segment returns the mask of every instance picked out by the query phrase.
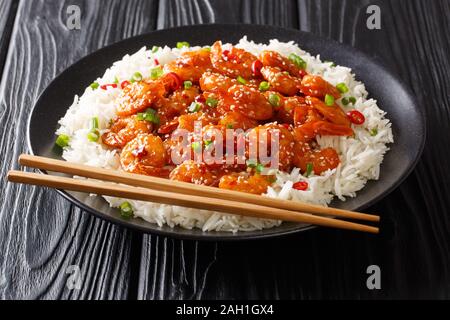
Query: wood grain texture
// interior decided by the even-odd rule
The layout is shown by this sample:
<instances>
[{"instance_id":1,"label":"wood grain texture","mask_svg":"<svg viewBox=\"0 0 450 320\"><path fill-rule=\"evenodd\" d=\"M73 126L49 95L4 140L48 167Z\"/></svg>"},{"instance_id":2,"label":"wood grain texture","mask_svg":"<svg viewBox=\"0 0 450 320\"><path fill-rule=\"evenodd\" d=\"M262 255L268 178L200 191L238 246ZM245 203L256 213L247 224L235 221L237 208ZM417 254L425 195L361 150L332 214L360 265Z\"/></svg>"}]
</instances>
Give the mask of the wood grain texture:
<instances>
[{"instance_id":1,"label":"wood grain texture","mask_svg":"<svg viewBox=\"0 0 450 320\"><path fill-rule=\"evenodd\" d=\"M393 298L450 298L449 213L450 206L448 185L443 182L450 178L450 172L444 163L435 160L448 158L449 135L442 135L449 130L449 35L449 1L397 1L347 0L339 1L321 0L275 1L179 1L160 1L157 24L159 28L203 22L242 22L277 25L296 28L357 47L375 58L380 59L411 87L427 113L429 143L417 168L409 178L394 192L367 211L381 213L383 218L382 228L384 232L379 236L369 236L339 231L319 229L277 240L237 243L209 243L174 240L151 236L144 236L138 296L141 299L180 299L184 298L231 299L246 298L255 299L278 298L290 299ZM373 264L379 265L382 273L382 290L369 291L366 286L366 268ZM366 26L367 6L374 4L381 8L382 30L369 30Z\"/></svg>"},{"instance_id":2,"label":"wood grain texture","mask_svg":"<svg viewBox=\"0 0 450 320\"><path fill-rule=\"evenodd\" d=\"M135 296L131 279L133 247L139 252L140 238L129 231L95 218L75 207L51 190L8 184L3 178L0 184L2 199L0 210L0 299L47 299L51 298L74 299L121 299ZM74 62L90 52L111 42L153 29L155 24L156 3L151 1L82 1L78 0L64 1L21 1L18 9L11 41L9 54L0 88L0 118L1 132L0 151L3 155L0 171L3 177L10 168L17 168L16 162L18 155L26 151L26 127L28 115L38 95L57 74ZM71 31L66 28L67 5L79 5L82 14L81 29ZM81 289L71 291L66 285L69 276L66 272L69 265L78 265L81 270Z\"/></svg>"},{"instance_id":3,"label":"wood grain texture","mask_svg":"<svg viewBox=\"0 0 450 320\"><path fill-rule=\"evenodd\" d=\"M4 65L9 47L11 33L15 18L18 4L18 1L14 0L0 0L0 75L2 74Z\"/></svg>"}]
</instances>

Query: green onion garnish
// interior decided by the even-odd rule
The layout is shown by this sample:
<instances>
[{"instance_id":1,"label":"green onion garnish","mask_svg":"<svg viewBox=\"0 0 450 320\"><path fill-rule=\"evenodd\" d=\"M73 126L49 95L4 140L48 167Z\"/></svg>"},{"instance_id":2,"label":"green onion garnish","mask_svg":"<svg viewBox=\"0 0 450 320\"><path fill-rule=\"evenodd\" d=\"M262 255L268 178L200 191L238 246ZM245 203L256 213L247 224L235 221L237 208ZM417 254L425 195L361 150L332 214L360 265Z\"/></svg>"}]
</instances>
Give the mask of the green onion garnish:
<instances>
[{"instance_id":1,"label":"green onion garnish","mask_svg":"<svg viewBox=\"0 0 450 320\"><path fill-rule=\"evenodd\" d=\"M341 92L343 94L349 91L349 90L346 84L344 83L340 83L336 85L336 87L340 93Z\"/></svg>"},{"instance_id":2,"label":"green onion garnish","mask_svg":"<svg viewBox=\"0 0 450 320\"><path fill-rule=\"evenodd\" d=\"M355 104L357 100L356 99L355 97L351 97L349 98L349 102L351 102L353 104Z\"/></svg>"},{"instance_id":3,"label":"green onion garnish","mask_svg":"<svg viewBox=\"0 0 450 320\"><path fill-rule=\"evenodd\" d=\"M370 133L371 136L375 136L379 133L378 132L377 128L375 128L371 130Z\"/></svg>"},{"instance_id":4,"label":"green onion garnish","mask_svg":"<svg viewBox=\"0 0 450 320\"><path fill-rule=\"evenodd\" d=\"M275 107L278 107L280 102L280 96L276 94L270 94L268 100L271 105Z\"/></svg>"},{"instance_id":5,"label":"green onion garnish","mask_svg":"<svg viewBox=\"0 0 450 320\"><path fill-rule=\"evenodd\" d=\"M209 147L213 142L212 140L206 140L204 141L205 147Z\"/></svg>"},{"instance_id":6,"label":"green onion garnish","mask_svg":"<svg viewBox=\"0 0 450 320\"><path fill-rule=\"evenodd\" d=\"M305 176L308 177L310 176L313 171L313 164L311 163L307 163L306 167L306 171Z\"/></svg>"},{"instance_id":7,"label":"green onion garnish","mask_svg":"<svg viewBox=\"0 0 450 320\"><path fill-rule=\"evenodd\" d=\"M205 46L207 47L202 48L207 51L211 51L211 47L209 46Z\"/></svg>"},{"instance_id":8,"label":"green onion garnish","mask_svg":"<svg viewBox=\"0 0 450 320\"><path fill-rule=\"evenodd\" d=\"M348 98L344 97L341 101L344 106L348 105L349 103L349 102Z\"/></svg>"},{"instance_id":9,"label":"green onion garnish","mask_svg":"<svg viewBox=\"0 0 450 320\"><path fill-rule=\"evenodd\" d=\"M259 90L262 91L267 91L270 87L270 86L269 82L265 81L262 81L259 85Z\"/></svg>"},{"instance_id":10,"label":"green onion garnish","mask_svg":"<svg viewBox=\"0 0 450 320\"><path fill-rule=\"evenodd\" d=\"M293 53L291 53L288 58L289 58L290 61L295 64L298 68L302 69L306 69L307 63L299 56Z\"/></svg>"},{"instance_id":11,"label":"green onion garnish","mask_svg":"<svg viewBox=\"0 0 450 320\"><path fill-rule=\"evenodd\" d=\"M258 164L255 160L247 160L246 163L247 167L251 168L255 168Z\"/></svg>"},{"instance_id":12,"label":"green onion garnish","mask_svg":"<svg viewBox=\"0 0 450 320\"><path fill-rule=\"evenodd\" d=\"M196 102L192 102L190 106L189 105L188 110L191 114L192 113L198 112L201 108L201 104L200 104Z\"/></svg>"},{"instance_id":13,"label":"green onion garnish","mask_svg":"<svg viewBox=\"0 0 450 320\"><path fill-rule=\"evenodd\" d=\"M210 107L216 107L218 103L218 100L212 97L208 97L206 100L206 105L208 105Z\"/></svg>"},{"instance_id":14,"label":"green onion garnish","mask_svg":"<svg viewBox=\"0 0 450 320\"><path fill-rule=\"evenodd\" d=\"M180 49L184 47L188 47L189 49L190 45L188 42L182 41L184 42L177 42L176 46L179 50Z\"/></svg>"},{"instance_id":15,"label":"green onion garnish","mask_svg":"<svg viewBox=\"0 0 450 320\"><path fill-rule=\"evenodd\" d=\"M159 124L160 120L154 109L149 108L143 113L138 113L137 116L137 120L141 121L145 121L143 120L157 124Z\"/></svg>"},{"instance_id":16,"label":"green onion garnish","mask_svg":"<svg viewBox=\"0 0 450 320\"><path fill-rule=\"evenodd\" d=\"M119 82L119 78L118 80L117 76L115 76L114 81L115 84L118 84Z\"/></svg>"},{"instance_id":17,"label":"green onion garnish","mask_svg":"<svg viewBox=\"0 0 450 320\"><path fill-rule=\"evenodd\" d=\"M69 145L70 137L68 135L62 134L57 137L55 144L62 148L63 148Z\"/></svg>"},{"instance_id":18,"label":"green onion garnish","mask_svg":"<svg viewBox=\"0 0 450 320\"><path fill-rule=\"evenodd\" d=\"M94 131L98 129L99 127L99 122L98 117L94 117L90 119L89 127L90 131Z\"/></svg>"},{"instance_id":19,"label":"green onion garnish","mask_svg":"<svg viewBox=\"0 0 450 320\"><path fill-rule=\"evenodd\" d=\"M93 142L97 142L99 138L99 135L97 129L96 131L92 131L88 133L87 137L89 141Z\"/></svg>"},{"instance_id":20,"label":"green onion garnish","mask_svg":"<svg viewBox=\"0 0 450 320\"><path fill-rule=\"evenodd\" d=\"M152 80L155 80L159 78L163 75L163 70L160 65L156 67L151 69L150 72L150 76Z\"/></svg>"},{"instance_id":21,"label":"green onion garnish","mask_svg":"<svg viewBox=\"0 0 450 320\"><path fill-rule=\"evenodd\" d=\"M152 80L155 80L159 78L163 75L163 71L161 67L162 66L157 66L159 67L152 68L150 71L150 76Z\"/></svg>"},{"instance_id":22,"label":"green onion garnish","mask_svg":"<svg viewBox=\"0 0 450 320\"><path fill-rule=\"evenodd\" d=\"M262 164L257 164L255 169L257 173L262 173L264 169L264 165Z\"/></svg>"},{"instance_id":23,"label":"green onion garnish","mask_svg":"<svg viewBox=\"0 0 450 320\"><path fill-rule=\"evenodd\" d=\"M227 129L233 129L234 125L233 127L233 124L228 124L226 125Z\"/></svg>"},{"instance_id":24,"label":"green onion garnish","mask_svg":"<svg viewBox=\"0 0 450 320\"><path fill-rule=\"evenodd\" d=\"M239 76L238 75L237 80L238 82L244 85L248 83L247 82L243 77Z\"/></svg>"},{"instance_id":25,"label":"green onion garnish","mask_svg":"<svg viewBox=\"0 0 450 320\"><path fill-rule=\"evenodd\" d=\"M153 46L151 51L153 52L151 53L155 53L161 48L157 46Z\"/></svg>"},{"instance_id":26,"label":"green onion garnish","mask_svg":"<svg viewBox=\"0 0 450 320\"><path fill-rule=\"evenodd\" d=\"M334 62L330 61L324 61L324 63L328 63L331 64L331 67L336 67L336 64Z\"/></svg>"},{"instance_id":27,"label":"green onion garnish","mask_svg":"<svg viewBox=\"0 0 450 320\"><path fill-rule=\"evenodd\" d=\"M331 95L327 94L326 93L324 101L327 106L333 106L335 102L335 98Z\"/></svg>"},{"instance_id":28,"label":"green onion garnish","mask_svg":"<svg viewBox=\"0 0 450 320\"><path fill-rule=\"evenodd\" d=\"M119 206L120 210L120 213L121 217L125 219L129 219L133 217L133 209L130 203L128 202L124 202Z\"/></svg>"},{"instance_id":29,"label":"green onion garnish","mask_svg":"<svg viewBox=\"0 0 450 320\"><path fill-rule=\"evenodd\" d=\"M141 81L143 78L142 74L140 72L136 72L132 75L131 80L131 82Z\"/></svg>"},{"instance_id":30,"label":"green onion garnish","mask_svg":"<svg viewBox=\"0 0 450 320\"><path fill-rule=\"evenodd\" d=\"M97 82L93 82L90 86L93 90L97 89L99 87L99 83Z\"/></svg>"},{"instance_id":31,"label":"green onion garnish","mask_svg":"<svg viewBox=\"0 0 450 320\"><path fill-rule=\"evenodd\" d=\"M184 89L190 89L192 86L193 85L191 81L187 80L188 81L184 81Z\"/></svg>"},{"instance_id":32,"label":"green onion garnish","mask_svg":"<svg viewBox=\"0 0 450 320\"><path fill-rule=\"evenodd\" d=\"M192 142L191 146L194 151L196 152L201 150L201 142L197 141L198 142Z\"/></svg>"}]
</instances>

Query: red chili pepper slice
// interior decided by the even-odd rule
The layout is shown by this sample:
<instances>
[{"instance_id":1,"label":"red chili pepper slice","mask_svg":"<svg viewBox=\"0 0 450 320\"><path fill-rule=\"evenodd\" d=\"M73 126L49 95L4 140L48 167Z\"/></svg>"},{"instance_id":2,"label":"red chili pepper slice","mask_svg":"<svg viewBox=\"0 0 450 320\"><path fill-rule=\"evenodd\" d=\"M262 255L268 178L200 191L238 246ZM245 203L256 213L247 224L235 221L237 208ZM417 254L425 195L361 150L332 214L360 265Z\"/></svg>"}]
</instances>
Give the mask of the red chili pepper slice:
<instances>
[{"instance_id":1,"label":"red chili pepper slice","mask_svg":"<svg viewBox=\"0 0 450 320\"><path fill-rule=\"evenodd\" d=\"M131 83L127 80L126 80L124 81L120 84L121 88L122 89L123 89Z\"/></svg>"},{"instance_id":2,"label":"red chili pepper slice","mask_svg":"<svg viewBox=\"0 0 450 320\"><path fill-rule=\"evenodd\" d=\"M293 184L293 188L300 191L304 191L308 189L308 182L304 181L300 181L298 182L297 182Z\"/></svg>"},{"instance_id":3,"label":"red chili pepper slice","mask_svg":"<svg viewBox=\"0 0 450 320\"><path fill-rule=\"evenodd\" d=\"M364 123L365 122L365 118L363 114L357 110L352 110L347 113L347 115L348 117L353 124L360 125Z\"/></svg>"},{"instance_id":4,"label":"red chili pepper slice","mask_svg":"<svg viewBox=\"0 0 450 320\"><path fill-rule=\"evenodd\" d=\"M262 76L261 72L262 66L263 68L263 63L259 60L255 60L252 64L251 68L254 76L260 77Z\"/></svg>"},{"instance_id":5,"label":"red chili pepper slice","mask_svg":"<svg viewBox=\"0 0 450 320\"><path fill-rule=\"evenodd\" d=\"M107 90L108 87L117 88L117 84L113 83L114 84L109 84L101 85L100 88L104 90Z\"/></svg>"},{"instance_id":6,"label":"red chili pepper slice","mask_svg":"<svg viewBox=\"0 0 450 320\"><path fill-rule=\"evenodd\" d=\"M160 64L158 59L155 58L154 61L156 65L159 65Z\"/></svg>"}]
</instances>

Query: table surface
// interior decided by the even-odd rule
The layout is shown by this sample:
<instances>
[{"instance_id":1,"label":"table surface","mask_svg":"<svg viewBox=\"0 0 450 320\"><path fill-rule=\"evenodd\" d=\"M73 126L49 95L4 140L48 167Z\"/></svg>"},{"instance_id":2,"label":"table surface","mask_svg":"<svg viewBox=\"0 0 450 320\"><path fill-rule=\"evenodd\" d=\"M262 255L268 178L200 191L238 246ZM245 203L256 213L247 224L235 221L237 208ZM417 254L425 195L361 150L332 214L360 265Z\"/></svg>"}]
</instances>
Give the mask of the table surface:
<instances>
[{"instance_id":1,"label":"table surface","mask_svg":"<svg viewBox=\"0 0 450 320\"><path fill-rule=\"evenodd\" d=\"M422 158L413 172L399 188L367 211L382 214L384 232L378 236L328 229L318 229L278 239L235 243L184 241L137 233L98 219L79 209L52 190L0 182L0 298L5 299L260 299L349 299L450 298L450 183L450 171L448 167L450 136L450 0L398 0L385 1L367 0L300 0L296 1L194 0L72 0L68 1L34 0L0 0L0 127L1 177L10 169L17 168L17 156L26 151L26 120L37 97L55 76L80 58L97 49L131 36L173 26L203 23L256 23L296 28L351 45L381 59L408 84L427 113L428 139ZM381 30L370 30L366 27L367 7L374 4L381 8ZM369 290L366 285L368 265L379 265L381 272L381 290ZM66 27L69 5L77 5L81 10L81 30L71 30ZM73 288L75 271L69 266L79 266L81 287Z\"/></svg>"}]
</instances>

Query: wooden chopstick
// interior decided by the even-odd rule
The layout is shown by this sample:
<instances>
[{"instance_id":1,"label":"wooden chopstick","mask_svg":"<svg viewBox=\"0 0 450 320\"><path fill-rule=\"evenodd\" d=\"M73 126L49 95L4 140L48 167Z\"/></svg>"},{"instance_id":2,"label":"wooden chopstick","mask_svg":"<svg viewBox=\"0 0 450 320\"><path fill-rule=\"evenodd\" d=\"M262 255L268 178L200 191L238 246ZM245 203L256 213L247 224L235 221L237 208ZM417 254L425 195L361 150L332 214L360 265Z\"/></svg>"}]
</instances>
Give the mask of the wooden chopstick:
<instances>
[{"instance_id":1,"label":"wooden chopstick","mask_svg":"<svg viewBox=\"0 0 450 320\"><path fill-rule=\"evenodd\" d=\"M245 204L239 202L221 199L204 197L188 194L175 193L138 187L126 186L104 182L74 179L65 177L12 170L8 172L8 180L12 182L43 186L60 189L91 193L129 199L140 200L160 203L228 213L261 218L297 222L322 226L366 232L371 233L379 233L379 228L350 222L336 219L323 217L309 214L262 206L249 203Z\"/></svg>"},{"instance_id":2,"label":"wooden chopstick","mask_svg":"<svg viewBox=\"0 0 450 320\"><path fill-rule=\"evenodd\" d=\"M163 191L188 195L200 195L204 197L235 201L268 207L294 211L307 212L313 214L376 222L380 220L380 216L315 205L295 201L276 199L263 196L199 185L153 177L117 171L76 164L54 159L26 154L22 154L19 158L19 162L21 165L40 169L48 171L58 172L101 180L119 183Z\"/></svg>"}]
</instances>

